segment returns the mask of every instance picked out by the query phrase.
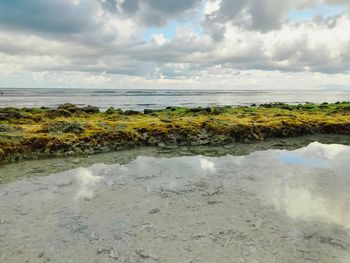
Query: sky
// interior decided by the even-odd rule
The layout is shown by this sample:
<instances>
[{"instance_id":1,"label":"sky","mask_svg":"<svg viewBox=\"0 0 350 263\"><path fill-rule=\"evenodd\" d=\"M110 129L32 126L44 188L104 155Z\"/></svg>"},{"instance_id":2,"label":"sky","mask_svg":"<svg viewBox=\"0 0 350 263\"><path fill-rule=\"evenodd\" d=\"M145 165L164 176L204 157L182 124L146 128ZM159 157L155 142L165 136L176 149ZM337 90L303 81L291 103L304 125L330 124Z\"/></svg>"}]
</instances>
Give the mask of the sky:
<instances>
[{"instance_id":1,"label":"sky","mask_svg":"<svg viewBox=\"0 0 350 263\"><path fill-rule=\"evenodd\" d=\"M0 0L0 87L59 88L160 88L189 89L200 88L211 89L350 89L350 0L9 0Z\"/></svg>"}]
</instances>

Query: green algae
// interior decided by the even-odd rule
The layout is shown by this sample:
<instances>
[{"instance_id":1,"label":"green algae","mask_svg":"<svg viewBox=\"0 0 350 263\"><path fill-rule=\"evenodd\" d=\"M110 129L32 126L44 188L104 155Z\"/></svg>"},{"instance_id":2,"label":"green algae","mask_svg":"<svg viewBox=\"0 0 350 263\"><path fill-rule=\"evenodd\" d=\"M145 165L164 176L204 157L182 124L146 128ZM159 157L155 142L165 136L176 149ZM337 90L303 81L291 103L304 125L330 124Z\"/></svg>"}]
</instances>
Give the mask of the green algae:
<instances>
[{"instance_id":1,"label":"green algae","mask_svg":"<svg viewBox=\"0 0 350 263\"><path fill-rule=\"evenodd\" d=\"M77 155L86 155L94 153L113 151L138 146L177 145L220 145L238 142L251 142L262 141L268 138L282 138L293 137L311 134L350 134L350 102L344 102L334 103L289 105L281 103L265 104L258 106L189 108L179 107L171 107L161 110L152 110L146 109L143 113L131 110L125 111L118 109L110 108L105 112L100 112L97 107L89 106L80 108L72 104L63 104L56 109L44 108L0 108L0 163L7 163L20 160Z\"/></svg>"}]
</instances>

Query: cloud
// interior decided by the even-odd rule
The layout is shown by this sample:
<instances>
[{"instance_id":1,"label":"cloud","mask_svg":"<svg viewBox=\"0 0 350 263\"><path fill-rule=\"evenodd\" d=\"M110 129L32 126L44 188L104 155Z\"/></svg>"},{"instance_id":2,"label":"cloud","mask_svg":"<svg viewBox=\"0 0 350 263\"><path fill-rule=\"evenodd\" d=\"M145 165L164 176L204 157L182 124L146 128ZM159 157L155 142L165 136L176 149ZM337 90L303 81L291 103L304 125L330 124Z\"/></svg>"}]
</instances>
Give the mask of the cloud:
<instances>
[{"instance_id":1,"label":"cloud","mask_svg":"<svg viewBox=\"0 0 350 263\"><path fill-rule=\"evenodd\" d=\"M142 24L142 26L162 26L166 24L169 20L173 19L177 19L187 17L192 9L199 6L201 0L152 0L145 1L139 0L126 0L122 1L110 0L99 0L103 7L110 12L125 17L129 17L131 16Z\"/></svg>"},{"instance_id":2,"label":"cloud","mask_svg":"<svg viewBox=\"0 0 350 263\"><path fill-rule=\"evenodd\" d=\"M310 6L316 2L315 0L281 0L277 1L273 0L239 0L235 1L227 0L222 0L221 4L217 11L212 13L210 17L215 17L219 21L230 21L233 23L252 29L264 32L280 28L284 19L290 10L293 8L301 9Z\"/></svg>"},{"instance_id":3,"label":"cloud","mask_svg":"<svg viewBox=\"0 0 350 263\"><path fill-rule=\"evenodd\" d=\"M56 33L77 33L88 29L97 26L98 22L94 21L93 17L98 9L96 4L94 1L64 0L57 1L37 0L28 1L24 0L13 0L9 1L0 1L0 23L2 27L7 27L11 29L27 30L39 32Z\"/></svg>"},{"instance_id":4,"label":"cloud","mask_svg":"<svg viewBox=\"0 0 350 263\"><path fill-rule=\"evenodd\" d=\"M222 86L236 83L243 86L247 85L245 76L249 75L251 79L261 79L257 74L276 76L275 71L279 71L283 75L302 73L311 79L316 74L324 79L328 74L330 80L339 80L333 85L342 85L349 74L350 62L350 37L348 33L350 26L350 18L345 12L348 1L324 0L323 7L330 5L339 5L344 7L344 13L327 17L311 17L307 20L295 21L287 17L291 10L303 10L313 8L321 2L317 0L259 0L202 0L150 0L146 1L136 0L30 0L0 1L0 66L3 74L15 82L19 75L46 73L41 81L52 81L67 78L67 82L78 79L81 75L85 86L89 79L94 83L103 85L121 83L131 86L142 81L147 85L202 85L212 82L208 78L225 80ZM157 29L153 35L145 37L145 33L151 27ZM176 25L174 29L164 26L170 22ZM329 74L339 74L343 76L335 78ZM333 82L325 80L317 85ZM0 85L6 83L0 77ZM248 81L253 85L254 81Z\"/></svg>"}]
</instances>

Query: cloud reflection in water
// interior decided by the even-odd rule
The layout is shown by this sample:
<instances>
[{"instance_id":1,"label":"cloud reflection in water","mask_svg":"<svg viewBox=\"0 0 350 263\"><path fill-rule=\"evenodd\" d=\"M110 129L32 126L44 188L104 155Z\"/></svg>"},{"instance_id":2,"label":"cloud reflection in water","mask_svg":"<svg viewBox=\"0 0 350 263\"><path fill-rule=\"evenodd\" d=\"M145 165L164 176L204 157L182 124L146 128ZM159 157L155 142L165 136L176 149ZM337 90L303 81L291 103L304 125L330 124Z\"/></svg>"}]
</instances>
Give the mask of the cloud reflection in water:
<instances>
[{"instance_id":1,"label":"cloud reflection in water","mask_svg":"<svg viewBox=\"0 0 350 263\"><path fill-rule=\"evenodd\" d=\"M349 159L350 153L350 147L336 144L328 145L315 142L308 146L292 152L283 152L278 159L283 166L298 165L293 169L289 168L283 169L284 173L280 175L278 186L272 196L273 203L278 210L285 211L288 216L294 219L311 220L317 220L326 223L340 225L350 229L350 195L346 189L347 175L346 171L350 169Z\"/></svg>"},{"instance_id":2,"label":"cloud reflection in water","mask_svg":"<svg viewBox=\"0 0 350 263\"><path fill-rule=\"evenodd\" d=\"M102 179L102 177L100 176L93 175L93 173L89 170L84 168L80 168L75 176L77 180L79 188L75 196L77 200L86 201L91 200L93 196L96 189L97 185Z\"/></svg>"}]
</instances>

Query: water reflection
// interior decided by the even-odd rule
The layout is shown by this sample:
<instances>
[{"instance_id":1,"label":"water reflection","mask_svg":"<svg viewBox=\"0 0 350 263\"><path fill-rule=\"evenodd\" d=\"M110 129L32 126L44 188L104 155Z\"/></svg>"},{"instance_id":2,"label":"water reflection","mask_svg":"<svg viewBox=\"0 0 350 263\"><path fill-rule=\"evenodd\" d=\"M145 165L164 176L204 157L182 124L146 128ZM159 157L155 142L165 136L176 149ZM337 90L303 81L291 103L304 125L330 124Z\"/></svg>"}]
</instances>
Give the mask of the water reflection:
<instances>
[{"instance_id":1,"label":"water reflection","mask_svg":"<svg viewBox=\"0 0 350 263\"><path fill-rule=\"evenodd\" d=\"M318 142L313 142L307 146L295 151L296 152L301 154L306 157L312 156L323 159L327 160L334 161L337 159L341 159L344 160L344 157L349 160L349 146L342 145L338 144L322 144Z\"/></svg>"},{"instance_id":2,"label":"water reflection","mask_svg":"<svg viewBox=\"0 0 350 263\"><path fill-rule=\"evenodd\" d=\"M276 195L274 200L277 209L286 211L289 216L294 219L313 220L320 221L331 224L337 224L350 229L350 211L349 213L350 204L349 200L350 196L348 195L334 197L330 196L325 196L314 194L306 188L299 187L297 188L293 188L289 186L285 186L285 188L281 190L282 195Z\"/></svg>"},{"instance_id":3,"label":"water reflection","mask_svg":"<svg viewBox=\"0 0 350 263\"><path fill-rule=\"evenodd\" d=\"M145 261L174 262L230 262L234 258L242 262L342 262L349 255L350 243L350 191L349 163L350 147L336 144L328 145L315 142L306 147L294 151L280 150L258 151L242 157L226 155L222 157L186 156L169 158L140 156L125 164L95 164L87 168L74 169L44 177L20 180L0 187L0 251L0 262L36 262L39 256L54 262L105 262L117 260L121 262L141 262ZM78 207L74 201L79 201Z\"/></svg>"},{"instance_id":4,"label":"water reflection","mask_svg":"<svg viewBox=\"0 0 350 263\"><path fill-rule=\"evenodd\" d=\"M327 145L315 142L304 148L291 152L284 152L280 155L279 160L283 165L284 171L280 178L276 180L277 187L273 194L273 202L279 211L285 211L287 215L294 219L313 220L331 224L337 224L350 229L350 193L346 190L349 186L348 170L350 169L349 159L350 153L350 146L336 145L337 144ZM288 168L288 165L296 165L296 168Z\"/></svg>"},{"instance_id":5,"label":"water reflection","mask_svg":"<svg viewBox=\"0 0 350 263\"><path fill-rule=\"evenodd\" d=\"M215 168L215 163L205 158L204 158L200 160L200 166L206 174L208 174L215 173L216 169Z\"/></svg>"},{"instance_id":6,"label":"water reflection","mask_svg":"<svg viewBox=\"0 0 350 263\"><path fill-rule=\"evenodd\" d=\"M97 175L94 175L90 170L83 168L79 168L81 169L78 169L75 175L78 185L78 190L75 196L78 200L86 201L90 200L93 196L98 184L102 179L102 177Z\"/></svg>"},{"instance_id":7,"label":"water reflection","mask_svg":"<svg viewBox=\"0 0 350 263\"><path fill-rule=\"evenodd\" d=\"M280 157L280 161L285 164L299 165L303 165L303 166L312 168L313 167L327 167L328 163L326 160L320 158L314 157L305 157L297 153L292 153L286 152L288 153L282 153Z\"/></svg>"}]
</instances>

